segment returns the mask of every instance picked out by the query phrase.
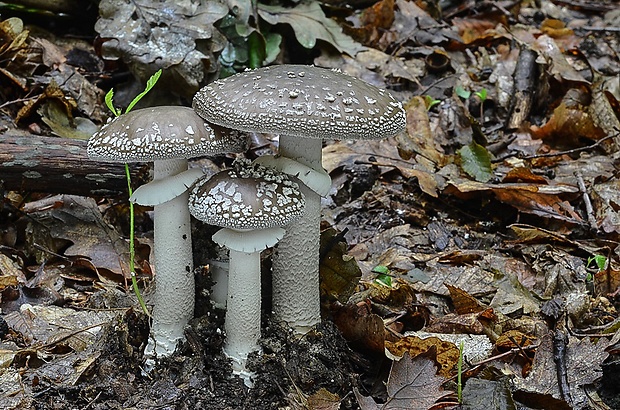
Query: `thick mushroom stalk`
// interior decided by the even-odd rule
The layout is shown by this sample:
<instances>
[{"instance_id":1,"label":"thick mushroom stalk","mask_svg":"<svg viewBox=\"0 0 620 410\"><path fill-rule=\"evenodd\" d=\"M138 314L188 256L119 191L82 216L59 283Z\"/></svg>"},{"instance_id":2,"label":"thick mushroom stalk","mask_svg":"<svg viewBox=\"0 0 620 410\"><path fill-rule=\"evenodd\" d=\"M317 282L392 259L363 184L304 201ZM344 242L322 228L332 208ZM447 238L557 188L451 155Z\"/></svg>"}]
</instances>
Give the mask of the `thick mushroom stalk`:
<instances>
[{"instance_id":1,"label":"thick mushroom stalk","mask_svg":"<svg viewBox=\"0 0 620 410\"><path fill-rule=\"evenodd\" d=\"M306 200L305 210L301 218L286 226L286 233L275 249L272 259L273 272L272 283L272 299L274 319L286 323L298 333L306 333L313 326L320 322L319 253L320 240L321 196L304 184L300 184L300 189ZM318 139L302 139L280 135L279 155L292 159L313 169L323 171L321 160L322 156L322 141Z\"/></svg>"},{"instance_id":2,"label":"thick mushroom stalk","mask_svg":"<svg viewBox=\"0 0 620 410\"><path fill-rule=\"evenodd\" d=\"M381 139L395 135L405 129L405 113L400 103L387 92L342 72L310 66L282 65L247 71L214 82L201 89L193 99L193 106L199 115L209 122L225 127L249 131L280 134L280 155L295 160L318 172L322 170L321 159L321 139ZM303 221L289 227L274 256L273 266L274 300L274 316L287 323L300 334L319 322L319 260L320 196L306 189L307 210Z\"/></svg>"},{"instance_id":3,"label":"thick mushroom stalk","mask_svg":"<svg viewBox=\"0 0 620 410\"><path fill-rule=\"evenodd\" d=\"M154 261L156 280L154 299L152 331L154 337L150 339L145 352L145 356L168 356L174 351L177 344L183 337L183 328L194 315L195 283L193 273L190 220L190 214L187 206L188 200L188 194L186 189L183 193L168 201L154 206ZM154 170L154 181L158 181L187 170L187 160L181 159L155 161Z\"/></svg>"},{"instance_id":4,"label":"thick mushroom stalk","mask_svg":"<svg viewBox=\"0 0 620 410\"><path fill-rule=\"evenodd\" d=\"M154 263L156 290L154 298L152 337L146 349L147 368L152 367L154 355L167 356L173 352L178 341L183 338L183 328L193 316L195 294L192 261L190 222L187 188L202 172L194 170L187 171L187 158L243 151L247 145L248 136L241 134L216 135L192 109L186 107L162 106L130 111L110 121L88 140L88 156L100 160L119 162L154 162L154 181L136 190L131 200L141 204L154 205Z\"/></svg>"},{"instance_id":5,"label":"thick mushroom stalk","mask_svg":"<svg viewBox=\"0 0 620 410\"><path fill-rule=\"evenodd\" d=\"M259 348L257 342L260 335L261 301L260 254L262 250L275 245L284 236L284 230L280 227L300 217L303 211L304 199L297 184L290 180L289 176L246 161L235 161L235 167L217 174L210 179L200 178L190 190L189 211L198 219L223 228L212 237L214 241L230 250L227 306L225 326L226 336L225 353L232 359L234 373L242 377L246 385L251 386L251 373L246 370L246 363L248 355Z\"/></svg>"}]
</instances>

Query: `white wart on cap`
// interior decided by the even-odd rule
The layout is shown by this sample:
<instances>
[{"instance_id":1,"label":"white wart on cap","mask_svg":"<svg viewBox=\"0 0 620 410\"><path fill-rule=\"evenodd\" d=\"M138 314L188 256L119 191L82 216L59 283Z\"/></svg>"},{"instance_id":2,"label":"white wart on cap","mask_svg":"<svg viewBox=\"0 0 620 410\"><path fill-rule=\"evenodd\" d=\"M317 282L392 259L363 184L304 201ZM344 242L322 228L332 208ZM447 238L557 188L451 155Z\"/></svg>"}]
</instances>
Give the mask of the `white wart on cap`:
<instances>
[{"instance_id":1,"label":"white wart on cap","mask_svg":"<svg viewBox=\"0 0 620 410\"><path fill-rule=\"evenodd\" d=\"M405 114L401 104L385 91L339 71L310 66L294 65L278 65L244 72L211 83L200 90L193 99L193 106L197 113L208 121L226 127L249 131L284 134L308 138L327 139L380 139L393 136L405 128Z\"/></svg>"},{"instance_id":2,"label":"white wart on cap","mask_svg":"<svg viewBox=\"0 0 620 410\"><path fill-rule=\"evenodd\" d=\"M245 149L248 139L247 135L241 135L229 134L216 136L212 129L191 108L178 106L161 106L134 110L112 119L88 140L87 152L90 158L113 162L135 162L140 161L147 162L166 159L189 158L214 155L232 152L239 152Z\"/></svg>"},{"instance_id":3,"label":"white wart on cap","mask_svg":"<svg viewBox=\"0 0 620 410\"><path fill-rule=\"evenodd\" d=\"M247 244L233 246L233 249L245 252L252 252L272 246L281 238L284 232L281 227L301 217L305 202L298 185L285 174L247 161L237 161L233 168L223 171L209 178L200 178L190 190L189 205L190 213L201 221L228 229L220 231L213 238L221 245L230 247L232 238L226 236L242 237ZM261 234L266 239L258 239ZM255 236L250 231L256 232Z\"/></svg>"}]
</instances>

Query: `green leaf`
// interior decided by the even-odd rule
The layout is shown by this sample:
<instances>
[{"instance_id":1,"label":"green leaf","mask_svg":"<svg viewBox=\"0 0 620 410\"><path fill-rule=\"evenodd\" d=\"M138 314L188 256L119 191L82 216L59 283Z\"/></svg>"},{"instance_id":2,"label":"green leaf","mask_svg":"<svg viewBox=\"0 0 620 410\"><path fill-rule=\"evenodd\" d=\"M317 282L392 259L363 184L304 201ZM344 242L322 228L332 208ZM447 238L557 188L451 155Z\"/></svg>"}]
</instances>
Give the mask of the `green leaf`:
<instances>
[{"instance_id":1,"label":"green leaf","mask_svg":"<svg viewBox=\"0 0 620 410\"><path fill-rule=\"evenodd\" d=\"M145 87L144 91L137 95L130 103L125 111L125 113L129 112L155 85L161 76L162 70L160 69L150 77L147 81L146 87Z\"/></svg>"},{"instance_id":2,"label":"green leaf","mask_svg":"<svg viewBox=\"0 0 620 410\"><path fill-rule=\"evenodd\" d=\"M457 151L461 162L461 169L478 182L487 182L494 176L493 173L491 163L491 157L486 148L474 142L473 142L468 145L463 147Z\"/></svg>"},{"instance_id":3,"label":"green leaf","mask_svg":"<svg viewBox=\"0 0 620 410\"><path fill-rule=\"evenodd\" d=\"M295 8L288 8L277 5L258 4L258 14L268 23L272 25L281 24L289 24L292 28L299 43L304 47L310 49L314 47L317 39L325 41L333 45L339 52L343 52L353 56L363 49L362 45L356 42L350 37L344 34L340 26L333 20L326 17L318 2L299 3Z\"/></svg>"},{"instance_id":4,"label":"green leaf","mask_svg":"<svg viewBox=\"0 0 620 410\"><path fill-rule=\"evenodd\" d=\"M456 95L464 99L469 99L471 95L471 92L463 87L459 85L455 87L455 91Z\"/></svg>"},{"instance_id":5,"label":"green leaf","mask_svg":"<svg viewBox=\"0 0 620 410\"><path fill-rule=\"evenodd\" d=\"M111 88L105 96L105 103L108 108L114 115L115 116L119 116L121 113L120 109L117 109L113 104L113 100L114 92Z\"/></svg>"},{"instance_id":6,"label":"green leaf","mask_svg":"<svg viewBox=\"0 0 620 410\"><path fill-rule=\"evenodd\" d=\"M280 48L282 39L282 36L278 33L268 33L264 34L266 42L266 56L263 62L263 65L267 65L275 61L280 52Z\"/></svg>"},{"instance_id":7,"label":"green leaf","mask_svg":"<svg viewBox=\"0 0 620 410\"><path fill-rule=\"evenodd\" d=\"M474 94L483 102L487 99L487 90L484 88L482 88L482 89Z\"/></svg>"},{"instance_id":8,"label":"green leaf","mask_svg":"<svg viewBox=\"0 0 620 410\"><path fill-rule=\"evenodd\" d=\"M389 272L389 268L383 265L376 265L372 270L372 272L382 274L388 274Z\"/></svg>"},{"instance_id":9,"label":"green leaf","mask_svg":"<svg viewBox=\"0 0 620 410\"><path fill-rule=\"evenodd\" d=\"M392 278L390 275L384 274L380 274L375 278L375 282L381 285L388 287L392 287Z\"/></svg>"},{"instance_id":10,"label":"green leaf","mask_svg":"<svg viewBox=\"0 0 620 410\"><path fill-rule=\"evenodd\" d=\"M435 99L431 96L429 95L427 95L423 98L425 98L425 103L427 110L428 111L429 111L436 105L440 103L440 100Z\"/></svg>"},{"instance_id":11,"label":"green leaf","mask_svg":"<svg viewBox=\"0 0 620 410\"><path fill-rule=\"evenodd\" d=\"M248 46L249 68L258 68L262 66L262 64L266 57L266 42L263 36L259 32L255 31L248 36Z\"/></svg>"},{"instance_id":12,"label":"green leaf","mask_svg":"<svg viewBox=\"0 0 620 410\"><path fill-rule=\"evenodd\" d=\"M601 271L605 270L607 263L607 258L602 255L598 254L591 257L589 257L587 261L587 266L589 267L592 261L593 262L594 261L599 271Z\"/></svg>"}]
</instances>

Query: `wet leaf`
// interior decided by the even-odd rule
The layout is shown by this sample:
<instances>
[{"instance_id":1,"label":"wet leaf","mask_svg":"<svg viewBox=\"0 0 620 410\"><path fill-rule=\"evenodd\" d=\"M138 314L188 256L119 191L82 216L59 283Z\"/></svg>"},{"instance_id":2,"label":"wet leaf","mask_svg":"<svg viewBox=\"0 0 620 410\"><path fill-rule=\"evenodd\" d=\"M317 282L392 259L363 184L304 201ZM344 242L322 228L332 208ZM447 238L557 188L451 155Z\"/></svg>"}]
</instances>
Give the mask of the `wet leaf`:
<instances>
[{"instance_id":1,"label":"wet leaf","mask_svg":"<svg viewBox=\"0 0 620 410\"><path fill-rule=\"evenodd\" d=\"M550 71L553 76L560 80L564 80L574 82L580 84L590 84L567 60L562 51L554 39L547 35L541 35L532 45L532 49L536 50L546 61L549 66Z\"/></svg>"},{"instance_id":2,"label":"wet leaf","mask_svg":"<svg viewBox=\"0 0 620 410\"><path fill-rule=\"evenodd\" d=\"M56 208L30 213L30 217L40 222L48 228L52 238L59 240L70 241L71 245L64 252L66 256L81 256L88 257L97 269L106 270L122 278L125 274L129 274L128 263L129 248L127 243L116 230L105 222L97 205L93 199L68 195L56 196Z\"/></svg>"},{"instance_id":3,"label":"wet leaf","mask_svg":"<svg viewBox=\"0 0 620 410\"><path fill-rule=\"evenodd\" d=\"M482 305L479 301L468 293L463 290L459 288L446 283L445 285L449 290L451 299L457 313L459 314L478 313L483 311L487 308Z\"/></svg>"},{"instance_id":4,"label":"wet leaf","mask_svg":"<svg viewBox=\"0 0 620 410\"><path fill-rule=\"evenodd\" d=\"M338 308L333 313L334 322L342 334L345 339L358 348L380 354L384 354L384 344L386 337L386 332L383 320L379 315L370 312L369 303L363 302L356 304L348 304Z\"/></svg>"},{"instance_id":5,"label":"wet leaf","mask_svg":"<svg viewBox=\"0 0 620 410\"><path fill-rule=\"evenodd\" d=\"M532 134L537 138L557 141L557 143L564 147L582 146L581 138L596 140L605 137L605 132L595 124L592 117L583 108L569 108L563 103L555 109L551 118L542 127L532 126Z\"/></svg>"}]
</instances>

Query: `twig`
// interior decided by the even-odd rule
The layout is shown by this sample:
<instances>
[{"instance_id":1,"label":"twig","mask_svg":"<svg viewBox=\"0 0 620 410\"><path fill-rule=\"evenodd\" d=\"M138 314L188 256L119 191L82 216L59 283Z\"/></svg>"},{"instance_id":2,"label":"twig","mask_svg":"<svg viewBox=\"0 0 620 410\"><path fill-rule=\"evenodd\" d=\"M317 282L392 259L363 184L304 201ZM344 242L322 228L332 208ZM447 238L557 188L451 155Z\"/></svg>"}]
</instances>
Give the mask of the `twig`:
<instances>
[{"instance_id":1,"label":"twig","mask_svg":"<svg viewBox=\"0 0 620 410\"><path fill-rule=\"evenodd\" d=\"M599 146L604 142L615 137L617 135L609 135L597 141L593 144L585 147L581 147L568 150L551 153L537 154L529 156L521 157L521 159L531 159L547 157L552 157L566 155L590 150Z\"/></svg>"},{"instance_id":2,"label":"twig","mask_svg":"<svg viewBox=\"0 0 620 410\"><path fill-rule=\"evenodd\" d=\"M583 199L585 205L588 221L591 227L594 231L598 231L597 222L594 213L593 207L590 199L584 182L583 177L580 171L576 171L574 174L576 176L579 188L582 193Z\"/></svg>"},{"instance_id":3,"label":"twig","mask_svg":"<svg viewBox=\"0 0 620 410\"><path fill-rule=\"evenodd\" d=\"M98 400L102 393L101 391L90 401L89 402L86 406L82 408L82 410L86 410L91 407L91 406L94 402Z\"/></svg>"},{"instance_id":4,"label":"twig","mask_svg":"<svg viewBox=\"0 0 620 410\"><path fill-rule=\"evenodd\" d=\"M566 403L569 404L570 408L573 408L573 403L570 391L570 386L568 380L567 350L568 338L567 334L562 329L556 329L553 333L553 358L556 365L556 370L558 382L558 386L561 396Z\"/></svg>"},{"instance_id":5,"label":"twig","mask_svg":"<svg viewBox=\"0 0 620 410\"><path fill-rule=\"evenodd\" d=\"M611 32L616 33L620 32L620 27L601 27L585 26L583 27L579 27L575 29L578 30L591 31L598 32Z\"/></svg>"}]
</instances>

